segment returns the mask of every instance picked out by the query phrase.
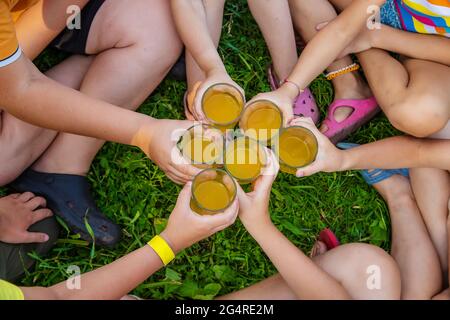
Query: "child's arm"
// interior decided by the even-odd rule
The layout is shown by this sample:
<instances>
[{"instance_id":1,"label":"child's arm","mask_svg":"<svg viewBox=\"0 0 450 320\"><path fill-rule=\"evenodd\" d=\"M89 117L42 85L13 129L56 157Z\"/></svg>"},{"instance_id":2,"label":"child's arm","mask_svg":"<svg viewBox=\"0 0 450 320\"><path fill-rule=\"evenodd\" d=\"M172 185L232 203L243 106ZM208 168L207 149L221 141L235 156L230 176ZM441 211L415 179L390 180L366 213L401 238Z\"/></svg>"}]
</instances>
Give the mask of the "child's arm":
<instances>
[{"instance_id":1,"label":"child's arm","mask_svg":"<svg viewBox=\"0 0 450 320\"><path fill-rule=\"evenodd\" d=\"M269 198L272 185L278 171L278 163L273 153L268 151L271 155L269 167L272 172L267 172L263 175L255 182L253 191L247 194L238 186L238 195L240 203L240 211L239 216L242 222L248 231L261 247L275 266L288 285L296 294L299 299L346 299L350 298L349 294L341 284L320 268L309 258L283 235L273 224L270 219L270 215L268 211Z\"/></svg>"},{"instance_id":2,"label":"child's arm","mask_svg":"<svg viewBox=\"0 0 450 320\"><path fill-rule=\"evenodd\" d=\"M318 142L318 154L315 161L310 165L297 171L299 177L312 175L318 172L333 172L350 170L371 169L377 169L418 168L423 167L436 168L450 171L450 140L427 139L415 138L408 136L403 136L393 137L367 144L344 151L337 148L317 129L310 119L300 118L291 122L292 125L298 125L303 126L311 130L317 138Z\"/></svg>"},{"instance_id":3,"label":"child's arm","mask_svg":"<svg viewBox=\"0 0 450 320\"><path fill-rule=\"evenodd\" d=\"M227 72L211 36L209 30L203 0L171 0L172 11L178 31L187 49L204 73L206 78L202 83L198 83L191 93L193 97L193 112L196 120L202 121L206 120L202 107L201 101L204 93L210 86L220 83L224 83L233 86L237 89L245 96L242 88L230 78ZM207 1L206 5L214 5L213 1Z\"/></svg>"},{"instance_id":4,"label":"child's arm","mask_svg":"<svg viewBox=\"0 0 450 320\"><path fill-rule=\"evenodd\" d=\"M310 300L323 299L350 299L349 294L341 284L318 266L289 240L275 227L271 221L267 221L259 223L248 223L244 225L252 236L258 243L269 258L288 285L296 294L299 299L306 299ZM269 216L268 212L264 215Z\"/></svg>"},{"instance_id":5,"label":"child's arm","mask_svg":"<svg viewBox=\"0 0 450 320\"><path fill-rule=\"evenodd\" d=\"M354 0L336 19L332 21L310 41L303 51L292 73L288 78L289 81L284 83L280 88L273 92L260 94L254 99L266 99L274 102L282 109L286 122L289 122L293 117L292 105L299 93L299 91L304 89L337 58L352 42L359 34L362 28L366 28L367 21L370 15L369 7L373 5L381 6L387 0Z\"/></svg>"},{"instance_id":6,"label":"child's arm","mask_svg":"<svg viewBox=\"0 0 450 320\"><path fill-rule=\"evenodd\" d=\"M119 299L127 294L164 265L157 254L150 246L146 245L110 264L82 275L80 281L81 288L72 290L68 289L65 281L49 288L42 288L38 287L30 288L23 287L21 289L26 299L38 299L43 300L52 299L101 300ZM190 211L191 183L187 183L180 194L176 206L169 218L168 225L161 235L167 242L175 254L197 242L233 224L238 214L239 206L237 199L225 212L212 216L200 216Z\"/></svg>"},{"instance_id":7,"label":"child's arm","mask_svg":"<svg viewBox=\"0 0 450 320\"><path fill-rule=\"evenodd\" d=\"M194 167L187 165L181 165L174 163L170 156L176 141L172 141L172 130L186 128L193 124L189 121L180 121L158 120L145 115L120 108L102 101L91 98L77 91L61 85L45 76L22 54L20 60L0 69L0 99L2 109L16 117L29 123L46 128L135 146L139 147L168 174L171 179L177 182L185 182L198 172ZM175 176L185 177L180 181Z\"/></svg>"},{"instance_id":8,"label":"child's arm","mask_svg":"<svg viewBox=\"0 0 450 320\"><path fill-rule=\"evenodd\" d=\"M216 49L216 47L209 33L207 22L204 13L204 9L202 0L171 0L172 11L179 34L187 48L206 75L214 73L226 73L224 65Z\"/></svg>"},{"instance_id":9,"label":"child's arm","mask_svg":"<svg viewBox=\"0 0 450 320\"><path fill-rule=\"evenodd\" d=\"M370 43L372 47L378 48L394 52L413 58L437 62L445 65L450 66L450 39L442 36L421 34L400 30L384 25L379 29L365 31L370 37Z\"/></svg>"}]
</instances>

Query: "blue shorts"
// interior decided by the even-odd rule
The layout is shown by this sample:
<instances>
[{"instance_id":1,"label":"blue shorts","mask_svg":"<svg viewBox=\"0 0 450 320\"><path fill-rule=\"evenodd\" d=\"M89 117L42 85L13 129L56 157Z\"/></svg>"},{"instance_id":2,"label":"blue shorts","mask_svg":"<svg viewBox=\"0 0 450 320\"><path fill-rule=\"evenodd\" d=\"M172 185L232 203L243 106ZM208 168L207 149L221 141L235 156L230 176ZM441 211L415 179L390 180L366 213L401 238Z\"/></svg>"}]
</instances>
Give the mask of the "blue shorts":
<instances>
[{"instance_id":1,"label":"blue shorts","mask_svg":"<svg viewBox=\"0 0 450 320\"><path fill-rule=\"evenodd\" d=\"M396 8L395 0L387 0L385 4L381 7L380 13L381 17L381 23L392 27L398 29L403 29L402 26L400 19L399 14Z\"/></svg>"}]
</instances>

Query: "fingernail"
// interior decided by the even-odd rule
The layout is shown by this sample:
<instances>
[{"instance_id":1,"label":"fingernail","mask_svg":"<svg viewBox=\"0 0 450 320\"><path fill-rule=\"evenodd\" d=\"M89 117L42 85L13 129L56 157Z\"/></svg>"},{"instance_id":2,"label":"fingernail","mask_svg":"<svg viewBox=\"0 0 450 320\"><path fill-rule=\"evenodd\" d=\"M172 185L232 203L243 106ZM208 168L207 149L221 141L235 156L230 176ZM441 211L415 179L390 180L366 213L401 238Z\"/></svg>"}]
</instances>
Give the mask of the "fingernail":
<instances>
[{"instance_id":1,"label":"fingernail","mask_svg":"<svg viewBox=\"0 0 450 320\"><path fill-rule=\"evenodd\" d=\"M297 171L296 176L300 178L304 176L304 173L302 172L298 172Z\"/></svg>"},{"instance_id":2,"label":"fingernail","mask_svg":"<svg viewBox=\"0 0 450 320\"><path fill-rule=\"evenodd\" d=\"M49 239L49 237L46 233L43 238L44 238L44 242L48 241Z\"/></svg>"}]
</instances>

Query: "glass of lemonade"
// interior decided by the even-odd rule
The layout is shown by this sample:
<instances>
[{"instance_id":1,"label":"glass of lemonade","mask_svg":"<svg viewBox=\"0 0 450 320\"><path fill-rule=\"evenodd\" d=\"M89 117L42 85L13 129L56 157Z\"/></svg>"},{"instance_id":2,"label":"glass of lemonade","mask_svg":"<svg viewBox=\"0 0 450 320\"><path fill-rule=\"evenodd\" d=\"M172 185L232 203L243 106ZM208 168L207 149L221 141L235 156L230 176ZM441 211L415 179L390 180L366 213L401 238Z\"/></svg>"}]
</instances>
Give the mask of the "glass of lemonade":
<instances>
[{"instance_id":1,"label":"glass of lemonade","mask_svg":"<svg viewBox=\"0 0 450 320\"><path fill-rule=\"evenodd\" d=\"M244 132L245 135L260 142L269 146L271 145L271 141L279 132L283 124L283 116L279 106L268 100L256 100L247 106L244 111L240 121L240 127Z\"/></svg>"},{"instance_id":2,"label":"glass of lemonade","mask_svg":"<svg viewBox=\"0 0 450 320\"><path fill-rule=\"evenodd\" d=\"M184 135L183 135L178 143L178 147L184 158L188 160L193 165L201 169L214 167L221 165L223 161L224 137L222 131L207 124L197 124L188 129Z\"/></svg>"},{"instance_id":3,"label":"glass of lemonade","mask_svg":"<svg viewBox=\"0 0 450 320\"><path fill-rule=\"evenodd\" d=\"M206 169L196 175L192 183L191 191L192 193L190 205L193 211L201 215L213 215L224 211L235 201L237 190L236 184L232 177L225 171L221 169L213 168L211 169Z\"/></svg>"},{"instance_id":4,"label":"glass of lemonade","mask_svg":"<svg viewBox=\"0 0 450 320\"><path fill-rule=\"evenodd\" d=\"M274 138L273 148L278 157L281 171L292 174L296 174L297 169L301 168L310 164L315 161L318 151L318 142L314 134L307 128L299 126L293 126L291 127L283 128L279 133L278 137Z\"/></svg>"},{"instance_id":5,"label":"glass of lemonade","mask_svg":"<svg viewBox=\"0 0 450 320\"><path fill-rule=\"evenodd\" d=\"M206 90L202 98L202 108L203 112L210 123L223 131L234 128L239 121L245 104L245 98L242 94L236 87L229 84L221 83L210 86L207 90Z\"/></svg>"},{"instance_id":6,"label":"glass of lemonade","mask_svg":"<svg viewBox=\"0 0 450 320\"><path fill-rule=\"evenodd\" d=\"M241 184L251 183L259 177L262 173L267 164L267 155L263 146L257 141L248 137L245 136L236 138L227 144L224 156L224 166L227 172L237 180Z\"/></svg>"}]
</instances>

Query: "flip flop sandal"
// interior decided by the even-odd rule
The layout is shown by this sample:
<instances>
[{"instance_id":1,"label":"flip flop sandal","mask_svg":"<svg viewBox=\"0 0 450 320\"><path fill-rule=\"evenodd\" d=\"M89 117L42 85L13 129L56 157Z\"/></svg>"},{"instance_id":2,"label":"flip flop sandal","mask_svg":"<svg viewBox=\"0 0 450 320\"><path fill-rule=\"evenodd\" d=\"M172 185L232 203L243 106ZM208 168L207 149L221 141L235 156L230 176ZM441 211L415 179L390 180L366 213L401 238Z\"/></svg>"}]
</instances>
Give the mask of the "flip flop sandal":
<instances>
[{"instance_id":1,"label":"flip flop sandal","mask_svg":"<svg viewBox=\"0 0 450 320\"><path fill-rule=\"evenodd\" d=\"M54 214L60 217L67 225L72 232L80 234L81 238L89 242L93 241L89 231L87 230L86 221L92 229L94 235L95 243L102 246L112 247L120 241L121 234L121 230L119 226L109 220L97 207L91 193L90 185L86 177L77 175L42 173L28 169L10 185L13 190L20 192L31 192L38 196L44 197L47 201L47 207L52 210Z\"/></svg>"},{"instance_id":2,"label":"flip flop sandal","mask_svg":"<svg viewBox=\"0 0 450 320\"><path fill-rule=\"evenodd\" d=\"M316 125L319 122L320 118L319 110L316 103L312 93L309 88L306 88L296 99L294 103L293 110L294 115L302 117L310 117ZM268 79L270 86L272 90L276 90L280 86L276 76L273 69L273 64L268 69Z\"/></svg>"},{"instance_id":3,"label":"flip flop sandal","mask_svg":"<svg viewBox=\"0 0 450 320\"><path fill-rule=\"evenodd\" d=\"M405 177L409 178L409 170L405 168L399 169L382 169L364 170L360 170L361 175L367 184L372 185L376 184L391 177L395 175L401 175ZM339 148L345 150L351 149L360 146L357 144L344 142L342 143L338 143L337 146Z\"/></svg>"},{"instance_id":4,"label":"flip flop sandal","mask_svg":"<svg viewBox=\"0 0 450 320\"><path fill-rule=\"evenodd\" d=\"M326 136L335 144L341 141L353 132L358 129L373 118L380 110L380 109L374 96L367 99L339 99L334 101L329 107L327 116L323 123L327 126L328 130L323 134ZM353 109L353 111L348 117L348 118L340 122L336 122L334 115L336 110L341 107L349 107Z\"/></svg>"},{"instance_id":5,"label":"flip flop sandal","mask_svg":"<svg viewBox=\"0 0 450 320\"><path fill-rule=\"evenodd\" d=\"M319 241L322 241L326 246L328 250L334 249L340 245L340 243L337 237L336 236L330 229L326 228L319 233Z\"/></svg>"}]
</instances>

